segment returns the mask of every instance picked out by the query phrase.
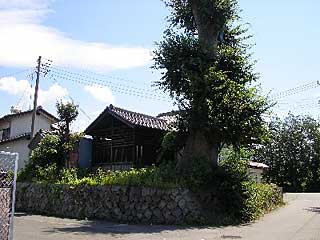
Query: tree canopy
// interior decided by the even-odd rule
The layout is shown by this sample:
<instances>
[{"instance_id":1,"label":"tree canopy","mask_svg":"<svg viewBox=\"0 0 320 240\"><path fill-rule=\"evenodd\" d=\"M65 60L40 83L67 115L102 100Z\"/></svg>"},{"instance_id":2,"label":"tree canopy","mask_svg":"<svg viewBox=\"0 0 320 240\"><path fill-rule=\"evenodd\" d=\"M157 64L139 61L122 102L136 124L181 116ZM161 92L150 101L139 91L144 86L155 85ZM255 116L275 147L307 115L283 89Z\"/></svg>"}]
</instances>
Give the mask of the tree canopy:
<instances>
[{"instance_id":1,"label":"tree canopy","mask_svg":"<svg viewBox=\"0 0 320 240\"><path fill-rule=\"evenodd\" d=\"M154 68L161 70L162 76L158 83L159 87L168 92L175 100L187 124L188 137L186 141L182 162L186 162L196 156L201 156L211 160L216 165L219 151L225 145L232 145L237 146L258 142L264 130L264 123L262 116L270 107L266 99L259 95L258 89L253 85L258 78L258 74L254 70L254 62L249 51L251 46L247 41L250 37L245 27L239 24L239 8L236 0L166 0L166 5L171 9L170 24L169 28L165 31L163 40L157 44L157 48L154 52Z\"/></svg>"},{"instance_id":2,"label":"tree canopy","mask_svg":"<svg viewBox=\"0 0 320 240\"><path fill-rule=\"evenodd\" d=\"M269 137L263 144L258 146L256 152L255 157L257 161L263 162L270 167L265 176L267 180L283 187L285 191L301 192L302 191L320 191L320 123L310 117L290 115L283 120L275 119L269 124Z\"/></svg>"}]
</instances>

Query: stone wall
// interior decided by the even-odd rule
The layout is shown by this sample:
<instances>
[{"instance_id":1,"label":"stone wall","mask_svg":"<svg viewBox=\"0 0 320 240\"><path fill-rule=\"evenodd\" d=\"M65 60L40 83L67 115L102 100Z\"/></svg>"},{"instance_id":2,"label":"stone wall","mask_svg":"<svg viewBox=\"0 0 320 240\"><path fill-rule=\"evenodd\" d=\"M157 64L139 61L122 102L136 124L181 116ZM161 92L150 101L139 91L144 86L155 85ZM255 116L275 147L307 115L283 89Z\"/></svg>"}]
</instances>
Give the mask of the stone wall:
<instances>
[{"instance_id":1,"label":"stone wall","mask_svg":"<svg viewBox=\"0 0 320 240\"><path fill-rule=\"evenodd\" d=\"M130 223L161 224L202 223L206 221L206 212L202 210L198 197L193 193L186 189L160 189L144 187L116 186L76 186L46 184L24 183L17 183L16 209L19 211L41 214L81 219L100 219L113 221ZM209 200L211 204L215 204L215 201L209 195Z\"/></svg>"}]
</instances>

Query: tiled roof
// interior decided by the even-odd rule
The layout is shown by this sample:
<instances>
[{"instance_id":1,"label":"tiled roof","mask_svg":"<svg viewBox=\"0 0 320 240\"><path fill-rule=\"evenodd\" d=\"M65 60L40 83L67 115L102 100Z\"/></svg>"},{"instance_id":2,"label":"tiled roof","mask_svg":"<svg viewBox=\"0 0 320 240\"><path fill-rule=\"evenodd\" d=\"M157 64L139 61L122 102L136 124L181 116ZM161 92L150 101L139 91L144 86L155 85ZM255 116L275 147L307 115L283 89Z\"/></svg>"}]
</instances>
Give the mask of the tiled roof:
<instances>
[{"instance_id":1,"label":"tiled roof","mask_svg":"<svg viewBox=\"0 0 320 240\"><path fill-rule=\"evenodd\" d=\"M169 130L169 125L167 121L163 119L131 111L116 107L112 105L110 105L105 109L91 125L87 128L85 132L86 132L90 131L99 120L104 117L106 113L108 113L121 120L132 126L144 127L149 128L163 130Z\"/></svg>"},{"instance_id":2,"label":"tiled roof","mask_svg":"<svg viewBox=\"0 0 320 240\"><path fill-rule=\"evenodd\" d=\"M19 135L4 139L0 140L0 144L9 142L17 140L24 138L30 138L31 133L30 132L28 133L19 134Z\"/></svg>"},{"instance_id":3,"label":"tiled roof","mask_svg":"<svg viewBox=\"0 0 320 240\"><path fill-rule=\"evenodd\" d=\"M249 167L263 169L269 168L269 166L265 164L257 162L249 161Z\"/></svg>"},{"instance_id":4,"label":"tiled roof","mask_svg":"<svg viewBox=\"0 0 320 240\"><path fill-rule=\"evenodd\" d=\"M166 130L168 129L168 124L166 120L135 112L130 111L116 107L112 106L109 106L109 111L119 116L127 121L132 124L138 126L157 129Z\"/></svg>"},{"instance_id":5,"label":"tiled roof","mask_svg":"<svg viewBox=\"0 0 320 240\"><path fill-rule=\"evenodd\" d=\"M32 113L33 110L27 110L29 111L25 111L17 113L8 114L2 117L0 117L0 121L4 120L8 120L14 117L21 116L23 115ZM37 113L41 113L45 115L49 118L56 122L60 120L53 115L45 110L40 106L37 108Z\"/></svg>"},{"instance_id":6,"label":"tiled roof","mask_svg":"<svg viewBox=\"0 0 320 240\"><path fill-rule=\"evenodd\" d=\"M171 112L161 113L157 115L158 116L156 117L164 120L169 124L174 127L178 121L181 116L181 111L173 110Z\"/></svg>"}]
</instances>

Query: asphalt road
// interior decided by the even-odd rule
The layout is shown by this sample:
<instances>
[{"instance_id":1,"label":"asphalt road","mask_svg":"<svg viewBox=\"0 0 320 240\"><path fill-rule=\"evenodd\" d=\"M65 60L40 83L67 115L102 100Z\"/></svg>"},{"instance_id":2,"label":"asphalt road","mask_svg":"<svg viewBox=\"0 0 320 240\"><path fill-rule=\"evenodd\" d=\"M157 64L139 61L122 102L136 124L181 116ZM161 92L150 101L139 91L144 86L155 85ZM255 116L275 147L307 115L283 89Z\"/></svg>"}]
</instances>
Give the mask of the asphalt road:
<instances>
[{"instance_id":1,"label":"asphalt road","mask_svg":"<svg viewBox=\"0 0 320 240\"><path fill-rule=\"evenodd\" d=\"M133 240L147 239L168 240L175 240L179 239L188 240L234 239L259 240L320 240L320 194L285 194L285 200L288 201L287 205L268 214L255 223L239 226L221 227L223 228L212 227L198 228L170 226L149 226L117 224L107 222L91 221L81 221L39 216L34 215L30 216L22 214L18 214L15 218L14 235L14 240L39 239L49 240L66 239L71 240L75 239L80 240L88 239L93 240L103 239L118 240L124 239Z\"/></svg>"}]
</instances>

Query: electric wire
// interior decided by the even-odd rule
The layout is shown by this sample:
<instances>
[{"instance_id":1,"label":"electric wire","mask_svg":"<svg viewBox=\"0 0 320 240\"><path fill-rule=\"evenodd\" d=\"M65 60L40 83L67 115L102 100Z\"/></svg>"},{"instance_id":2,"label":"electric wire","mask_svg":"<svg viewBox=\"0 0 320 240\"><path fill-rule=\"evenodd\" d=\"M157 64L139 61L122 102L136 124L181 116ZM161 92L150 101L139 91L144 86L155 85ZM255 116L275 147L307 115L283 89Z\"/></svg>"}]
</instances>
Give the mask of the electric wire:
<instances>
[{"instance_id":1,"label":"electric wire","mask_svg":"<svg viewBox=\"0 0 320 240\"><path fill-rule=\"evenodd\" d=\"M0 79L3 78L7 77L11 77L21 74L30 70L34 68L28 68L26 69L15 72L4 74L0 75Z\"/></svg>"},{"instance_id":2,"label":"electric wire","mask_svg":"<svg viewBox=\"0 0 320 240\"><path fill-rule=\"evenodd\" d=\"M77 101L78 106L79 105L79 109L82 113L84 116L88 118L88 120L92 121L92 118L87 114L85 110L82 109L82 107L80 107L80 105ZM56 80L58 79L52 78L51 77L52 82L57 84L62 87L61 84ZM76 100L75 102L74 98L71 97L69 93L68 97L72 100L71 101L76 103Z\"/></svg>"}]
</instances>

